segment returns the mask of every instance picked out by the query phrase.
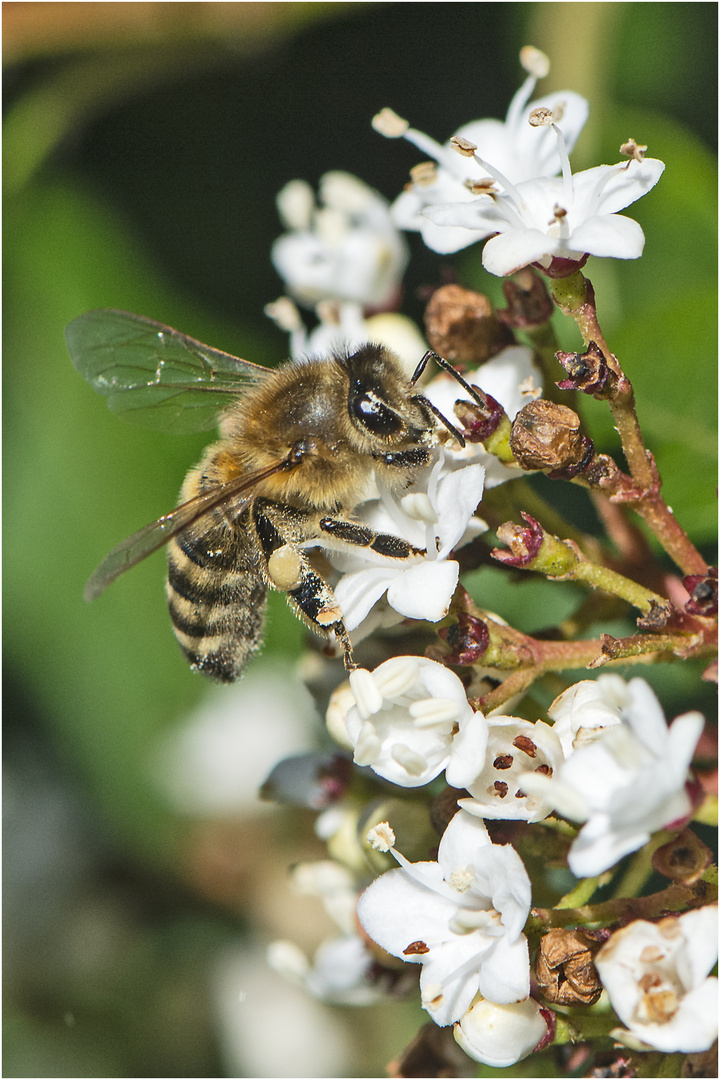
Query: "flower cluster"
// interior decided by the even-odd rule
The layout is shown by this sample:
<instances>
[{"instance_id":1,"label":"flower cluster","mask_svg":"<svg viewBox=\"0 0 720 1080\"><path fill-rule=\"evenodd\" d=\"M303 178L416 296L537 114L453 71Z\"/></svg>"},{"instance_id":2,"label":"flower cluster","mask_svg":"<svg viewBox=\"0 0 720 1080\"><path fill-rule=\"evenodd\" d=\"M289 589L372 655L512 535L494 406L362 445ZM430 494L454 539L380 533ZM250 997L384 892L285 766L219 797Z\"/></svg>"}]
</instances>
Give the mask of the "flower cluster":
<instances>
[{"instance_id":1,"label":"flower cluster","mask_svg":"<svg viewBox=\"0 0 720 1080\"><path fill-rule=\"evenodd\" d=\"M337 354L372 340L395 350L407 368L412 393L436 414L441 432L403 486L389 487L378 473L359 506L345 508L364 535L396 536L412 554L402 559L350 542L317 552L358 659L343 683L316 657L314 692L327 703L327 730L344 754L322 786L322 803L297 795L310 775L318 793L317 758L273 772L274 789L293 790L292 801L323 808L316 827L331 860L295 869L295 883L319 898L341 930L309 960L292 942L276 942L269 953L273 966L320 999L352 1005L376 1000L391 983L398 990L398 968L418 971L422 1008L474 1061L507 1068L531 1053L572 1040L591 1048L596 1037L615 1040L613 1069L641 1069L627 1054L707 1052L717 1036L713 873L710 854L689 826L696 814L711 815L694 767L705 726L700 712L687 711L669 723L648 680L595 670L612 663L712 657L716 639L716 578L662 499L655 464L645 448L629 379L607 346L598 322L593 289L580 272L590 256L636 260L644 249L643 229L620 212L655 187L665 167L631 138L619 148L624 161L573 172L568 159L588 115L588 102L569 90L530 100L549 63L535 48L520 54L527 77L502 120L466 122L442 145L385 108L372 122L382 136L406 139L428 156L393 203L345 172L324 175L317 199L305 181L291 181L277 199L286 233L273 246L273 259L286 293L266 311L289 336L292 356ZM506 311L497 313L486 298L456 285L436 290L428 306L424 333L398 312L408 252L402 231L418 232L428 247L444 256L483 240L482 266L505 281ZM594 590L570 618L533 638L483 606L483 567L492 560L509 576L529 572ZM539 472L593 491L611 544L570 525L520 478ZM557 395L583 392L611 410L628 473L583 434L581 417ZM672 581L647 546L642 574L625 512L631 505L680 571ZM454 1075L438 1041L420 1039L413 1052L415 1075ZM587 637L587 629L604 621L607 596L636 619L625 637ZM583 338L583 351L559 352L549 322L555 307L574 320ZM428 345L446 359L421 384L413 373ZM650 893L652 867L672 880L672 886ZM559 383L548 365L554 352L570 376ZM560 683L550 680L586 667L588 678ZM296 304L312 309L317 325L309 332ZM432 1043L433 1064L417 1065L416 1055ZM471 591L462 570L478 571ZM510 551L484 543L489 532Z\"/></svg>"}]
</instances>

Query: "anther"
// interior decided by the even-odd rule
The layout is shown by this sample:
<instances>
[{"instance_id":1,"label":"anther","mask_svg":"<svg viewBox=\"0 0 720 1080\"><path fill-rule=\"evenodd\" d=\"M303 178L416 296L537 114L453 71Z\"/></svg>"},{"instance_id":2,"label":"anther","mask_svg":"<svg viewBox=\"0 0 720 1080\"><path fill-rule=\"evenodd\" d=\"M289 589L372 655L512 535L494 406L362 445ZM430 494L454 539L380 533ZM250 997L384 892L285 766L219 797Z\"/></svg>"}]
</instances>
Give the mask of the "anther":
<instances>
[{"instance_id":1,"label":"anther","mask_svg":"<svg viewBox=\"0 0 720 1080\"><path fill-rule=\"evenodd\" d=\"M550 70L550 61L546 54L534 46L527 45L521 48L520 53L520 64L525 71L537 79L541 79L546 77Z\"/></svg>"},{"instance_id":2,"label":"anther","mask_svg":"<svg viewBox=\"0 0 720 1080\"><path fill-rule=\"evenodd\" d=\"M463 156L469 157L473 157L478 148L477 145L466 139L460 136L453 136L450 140L450 145L455 151Z\"/></svg>"},{"instance_id":3,"label":"anther","mask_svg":"<svg viewBox=\"0 0 720 1080\"><path fill-rule=\"evenodd\" d=\"M405 135L409 127L409 123L391 109L386 107L373 117L371 124L374 130L388 138L399 138Z\"/></svg>"}]
</instances>

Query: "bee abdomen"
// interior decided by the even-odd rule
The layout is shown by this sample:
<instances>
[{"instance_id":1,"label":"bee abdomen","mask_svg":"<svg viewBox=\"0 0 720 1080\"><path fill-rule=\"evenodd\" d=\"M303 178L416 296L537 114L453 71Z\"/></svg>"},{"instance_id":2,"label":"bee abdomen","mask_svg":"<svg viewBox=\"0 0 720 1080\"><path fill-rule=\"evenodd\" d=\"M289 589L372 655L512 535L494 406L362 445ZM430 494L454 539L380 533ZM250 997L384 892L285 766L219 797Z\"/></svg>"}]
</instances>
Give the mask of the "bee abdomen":
<instances>
[{"instance_id":1,"label":"bee abdomen","mask_svg":"<svg viewBox=\"0 0 720 1080\"><path fill-rule=\"evenodd\" d=\"M192 667L224 682L234 681L241 673L247 661L260 645L264 618L266 588L260 574L249 559L238 532L230 528L217 528L199 536L188 529L168 545L169 570L167 584L168 603L176 637Z\"/></svg>"}]
</instances>

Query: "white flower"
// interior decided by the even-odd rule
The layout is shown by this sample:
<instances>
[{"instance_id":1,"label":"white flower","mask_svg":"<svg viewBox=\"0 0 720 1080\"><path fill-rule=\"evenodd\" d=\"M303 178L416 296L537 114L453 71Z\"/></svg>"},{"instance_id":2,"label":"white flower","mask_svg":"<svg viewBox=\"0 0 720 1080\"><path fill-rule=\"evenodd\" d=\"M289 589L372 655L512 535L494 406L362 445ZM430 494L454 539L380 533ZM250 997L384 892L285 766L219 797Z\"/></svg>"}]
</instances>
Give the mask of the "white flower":
<instances>
[{"instance_id":1,"label":"white flower","mask_svg":"<svg viewBox=\"0 0 720 1080\"><path fill-rule=\"evenodd\" d=\"M346 934L350 934L355 928L355 909L357 896L353 877L349 870L332 859L327 859L298 863L292 869L292 884L294 891L300 895L316 897L321 901L325 910L339 928Z\"/></svg>"},{"instance_id":2,"label":"white flower","mask_svg":"<svg viewBox=\"0 0 720 1080\"><path fill-rule=\"evenodd\" d=\"M178 726L163 734L153 765L156 781L180 814L208 817L243 814L258 815L269 811L270 804L259 799L257 793L273 767L281 759L313 749L317 712L311 696L301 679L282 665L261 660L240 682L220 693L210 690L200 705ZM257 738L260 730L264 732L263 738Z\"/></svg>"},{"instance_id":3,"label":"white flower","mask_svg":"<svg viewBox=\"0 0 720 1080\"><path fill-rule=\"evenodd\" d=\"M377 1000L382 991L367 980L373 964L373 959L362 939L356 933L345 936L329 939L321 944L315 954L311 965L306 955L294 942L282 939L271 942L267 952L268 963L276 971L291 981L301 986L315 998L337 1005L367 1005Z\"/></svg>"},{"instance_id":4,"label":"white flower","mask_svg":"<svg viewBox=\"0 0 720 1080\"><path fill-rule=\"evenodd\" d=\"M451 786L464 787L483 768L487 738L487 727L483 714L474 712L467 699L464 687L456 675L439 663L422 657L404 656L390 659L371 672L360 668L350 673L350 682L354 699L345 716L345 728L354 748L354 760L358 765L369 766L379 775L403 787L416 787L426 784L444 770Z\"/></svg>"},{"instance_id":5,"label":"white flower","mask_svg":"<svg viewBox=\"0 0 720 1080\"><path fill-rule=\"evenodd\" d=\"M546 1036L548 1028L538 1002L529 997L522 1001L507 1005L499 1005L481 998L477 1000L455 1026L454 1034L457 1042L473 1060L498 1068L505 1068L528 1056Z\"/></svg>"},{"instance_id":6,"label":"white flower","mask_svg":"<svg viewBox=\"0 0 720 1080\"><path fill-rule=\"evenodd\" d=\"M488 730L488 744L484 769L468 787L471 798L460 800L459 805L475 816L492 819L513 819L538 822L553 811L553 803L525 792L519 777L529 770L551 777L565 759L559 741L552 727L539 720L535 723L509 716L491 716L487 718Z\"/></svg>"},{"instance_id":7,"label":"white flower","mask_svg":"<svg viewBox=\"0 0 720 1080\"><path fill-rule=\"evenodd\" d=\"M553 260L566 260L581 266L588 255L626 259L639 258L644 246L644 234L638 223L617 213L647 193L658 182L665 165L655 158L610 165L602 165L574 174L567 167L562 178L528 180L513 186L503 177L503 191L481 195L472 202L449 203L426 208L424 214L437 225L470 230L477 241L493 234L484 247L482 260L484 268L498 276L506 276L530 264L553 270ZM564 273L572 272L574 267L565 265ZM488 170L493 166L483 161Z\"/></svg>"},{"instance_id":8,"label":"white flower","mask_svg":"<svg viewBox=\"0 0 720 1080\"><path fill-rule=\"evenodd\" d=\"M439 1026L445 1026L465 1016L477 993L498 1004L510 1004L527 999L530 990L528 945L523 930L529 911L531 896L530 882L518 853L510 846L493 845L482 822L459 810L441 838L437 862L410 863L393 850L401 868L383 873L359 898L358 915L361 924L370 937L394 956L423 965L420 980L422 1004Z\"/></svg>"},{"instance_id":9,"label":"white flower","mask_svg":"<svg viewBox=\"0 0 720 1080\"><path fill-rule=\"evenodd\" d=\"M472 464L451 472L445 450L440 448L433 463L399 501L388 491L381 490L379 500L371 500L356 510L357 520L375 530L398 536L427 553L406 559L391 559L364 549L330 556L335 566L346 571L334 590L347 630L356 629L385 592L390 606L402 617L437 622L446 615L459 578L459 564L449 557L453 549L487 528L473 513L482 499L485 471L481 464Z\"/></svg>"},{"instance_id":10,"label":"white flower","mask_svg":"<svg viewBox=\"0 0 720 1080\"><path fill-rule=\"evenodd\" d=\"M556 144L550 131L530 128L528 117L536 108L545 108L558 116L557 122L564 134L568 147L572 148L587 118L589 105L582 97L570 91L561 91L528 103L538 78L546 74L545 65L537 66L538 50L522 50L521 61L532 51L531 63L523 62L523 67L534 69L512 99L505 121L486 119L470 122L459 129L454 135L479 146L483 158L494 163L513 184L539 177L551 177L560 172L561 163ZM437 166L427 163L411 171L413 184L394 201L392 212L396 224L402 229L420 231L427 246L436 252L448 254L459 250L482 238L463 227L450 228L437 225L421 213L427 206L439 203L468 202L476 197L470 187L492 179L486 168L459 156L452 148L450 141L442 145L423 133L394 121L389 111L377 117L373 125L385 135L401 135L433 159Z\"/></svg>"},{"instance_id":11,"label":"white flower","mask_svg":"<svg viewBox=\"0 0 720 1080\"><path fill-rule=\"evenodd\" d=\"M708 906L677 916L669 916L656 923L638 920L615 932L595 956L595 965L615 1011L632 1034L650 1046L665 1052L701 1052L710 1048L718 1035L718 983L716 978L708 976L717 960L717 906Z\"/></svg>"},{"instance_id":12,"label":"white flower","mask_svg":"<svg viewBox=\"0 0 720 1080\"><path fill-rule=\"evenodd\" d=\"M388 203L381 195L352 175L342 172L330 172L321 177L319 194L321 205L317 207L311 187L302 180L291 181L278 195L278 208L284 223L290 231L275 241L272 250L272 261L291 295L301 303L312 306L323 300L355 302L365 308L385 308L394 306L407 260L407 245L391 220Z\"/></svg>"},{"instance_id":13,"label":"white flower","mask_svg":"<svg viewBox=\"0 0 720 1080\"><path fill-rule=\"evenodd\" d=\"M548 715L554 722L553 729L560 741L566 756L576 749L593 741L600 736L605 728L621 723L622 711L630 706L632 699L628 697L628 688L624 679L614 674L604 674L593 680L583 680L571 686L554 700L548 710Z\"/></svg>"},{"instance_id":14,"label":"white flower","mask_svg":"<svg viewBox=\"0 0 720 1080\"><path fill-rule=\"evenodd\" d=\"M265 314L272 319L279 328L290 335L290 356L295 359L311 356L331 356L337 353L352 352L370 342L382 345L394 352L403 362L409 376L413 374L427 346L417 326L407 317L396 312L385 312L365 318L361 304L356 302L323 300L316 305L317 325L309 332L297 307L289 297L284 296L265 307Z\"/></svg>"},{"instance_id":15,"label":"white flower","mask_svg":"<svg viewBox=\"0 0 720 1080\"><path fill-rule=\"evenodd\" d=\"M549 800L563 816L585 823L571 847L568 858L570 868L577 877L594 876L613 866L624 856L645 844L653 832L689 814L692 805L685 787L694 750L703 728L703 718L697 711L679 716L668 728L658 700L644 679L635 678L625 685L619 723L601 728L597 738L571 753L552 778L529 772L521 775L520 784L525 792ZM622 688L619 682L612 682L613 693L619 693Z\"/></svg>"}]
</instances>

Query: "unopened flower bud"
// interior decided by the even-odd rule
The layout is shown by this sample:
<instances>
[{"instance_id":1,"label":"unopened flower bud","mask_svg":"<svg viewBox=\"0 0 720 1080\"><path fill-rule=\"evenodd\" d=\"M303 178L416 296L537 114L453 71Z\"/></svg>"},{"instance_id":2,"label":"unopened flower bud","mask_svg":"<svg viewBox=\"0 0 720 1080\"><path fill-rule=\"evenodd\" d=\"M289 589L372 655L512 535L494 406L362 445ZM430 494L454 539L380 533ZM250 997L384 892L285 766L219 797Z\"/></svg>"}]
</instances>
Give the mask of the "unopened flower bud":
<instances>
[{"instance_id":1,"label":"unopened flower bud","mask_svg":"<svg viewBox=\"0 0 720 1080\"><path fill-rule=\"evenodd\" d=\"M483 295L454 284L450 284L437 289L432 296L425 312L425 320L427 339L432 349L453 363L476 367L499 353L514 340L511 330L498 319L489 300Z\"/></svg>"},{"instance_id":2,"label":"unopened flower bud","mask_svg":"<svg viewBox=\"0 0 720 1080\"><path fill-rule=\"evenodd\" d=\"M652 857L653 868L667 878L689 885L697 881L712 861L713 855L710 849L701 841L691 829L685 829L681 834L655 851Z\"/></svg>"},{"instance_id":3,"label":"unopened flower bud","mask_svg":"<svg viewBox=\"0 0 720 1080\"><path fill-rule=\"evenodd\" d=\"M520 329L530 329L543 325L549 321L554 309L552 301L544 281L532 268L523 268L512 277L504 280L502 288L508 307L498 312L498 317L510 327Z\"/></svg>"},{"instance_id":4,"label":"unopened flower bud","mask_svg":"<svg viewBox=\"0 0 720 1080\"><path fill-rule=\"evenodd\" d=\"M541 398L523 407L517 415L513 423L510 444L514 457L524 470L548 469L555 470L573 468L582 465L588 458L588 440L583 437L580 431L580 419L574 411L564 406Z\"/></svg>"},{"instance_id":5,"label":"unopened flower bud","mask_svg":"<svg viewBox=\"0 0 720 1080\"><path fill-rule=\"evenodd\" d=\"M599 999L602 989L593 961L593 956L602 943L590 933L581 929L569 929L555 928L542 937L536 963L536 977L541 991L549 1002L568 1006L581 1004L590 1005Z\"/></svg>"}]
</instances>

